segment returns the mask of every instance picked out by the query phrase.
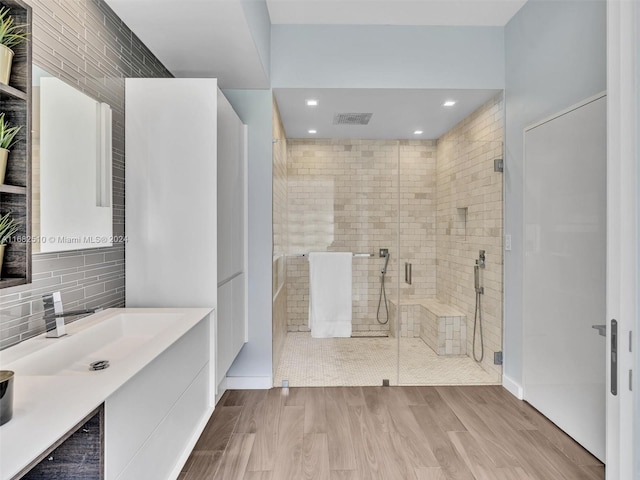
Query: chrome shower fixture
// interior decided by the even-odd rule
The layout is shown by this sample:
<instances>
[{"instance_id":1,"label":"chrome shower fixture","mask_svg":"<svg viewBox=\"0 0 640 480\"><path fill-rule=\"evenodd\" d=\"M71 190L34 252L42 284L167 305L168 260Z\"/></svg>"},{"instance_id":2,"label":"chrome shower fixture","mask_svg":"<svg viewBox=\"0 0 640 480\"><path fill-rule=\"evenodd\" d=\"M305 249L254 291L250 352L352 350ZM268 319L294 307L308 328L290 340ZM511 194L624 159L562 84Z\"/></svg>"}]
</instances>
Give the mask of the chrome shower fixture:
<instances>
[{"instance_id":1,"label":"chrome shower fixture","mask_svg":"<svg viewBox=\"0 0 640 480\"><path fill-rule=\"evenodd\" d=\"M476 259L476 263L480 268L484 268L486 264L485 250L479 250L479 257L477 261Z\"/></svg>"}]
</instances>

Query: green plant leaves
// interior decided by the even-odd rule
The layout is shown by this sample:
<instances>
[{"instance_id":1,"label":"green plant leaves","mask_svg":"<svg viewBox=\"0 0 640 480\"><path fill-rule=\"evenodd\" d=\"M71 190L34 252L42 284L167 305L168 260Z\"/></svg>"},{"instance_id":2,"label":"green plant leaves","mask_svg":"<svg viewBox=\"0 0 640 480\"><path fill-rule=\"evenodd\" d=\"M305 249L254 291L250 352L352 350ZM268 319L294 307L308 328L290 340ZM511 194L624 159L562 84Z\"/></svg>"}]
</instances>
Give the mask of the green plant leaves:
<instances>
[{"instance_id":1,"label":"green plant leaves","mask_svg":"<svg viewBox=\"0 0 640 480\"><path fill-rule=\"evenodd\" d=\"M0 44L10 48L18 45L27 39L28 34L25 30L26 25L16 25L14 19L9 13L9 8L5 7L0 8Z\"/></svg>"},{"instance_id":2,"label":"green plant leaves","mask_svg":"<svg viewBox=\"0 0 640 480\"><path fill-rule=\"evenodd\" d=\"M0 217L0 245L6 244L9 239L17 232L21 224L22 223L11 217L12 212L9 212L4 215Z\"/></svg>"},{"instance_id":3,"label":"green plant leaves","mask_svg":"<svg viewBox=\"0 0 640 480\"><path fill-rule=\"evenodd\" d=\"M14 139L22 128L22 126L13 126L5 120L5 114L0 112L0 147L8 150L19 140Z\"/></svg>"}]
</instances>

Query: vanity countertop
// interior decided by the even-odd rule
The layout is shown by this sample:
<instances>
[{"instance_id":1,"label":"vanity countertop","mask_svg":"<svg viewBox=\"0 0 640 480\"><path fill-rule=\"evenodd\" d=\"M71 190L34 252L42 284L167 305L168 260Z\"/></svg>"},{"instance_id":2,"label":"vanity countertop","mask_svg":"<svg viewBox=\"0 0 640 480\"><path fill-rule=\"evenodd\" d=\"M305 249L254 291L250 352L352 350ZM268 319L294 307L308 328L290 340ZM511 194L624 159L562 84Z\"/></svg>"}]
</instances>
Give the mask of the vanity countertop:
<instances>
[{"instance_id":1,"label":"vanity countertop","mask_svg":"<svg viewBox=\"0 0 640 480\"><path fill-rule=\"evenodd\" d=\"M0 428L0 480L10 480L23 471L130 379L213 311L206 308L179 308L175 309L153 308L125 308L106 310L67 325L67 336L55 339L45 338L43 334L0 352L0 369L15 370L14 386L13 419ZM50 351L64 352L67 357L69 350L98 341L106 341L113 330L114 322L119 322L120 335L128 337L123 344L129 350L118 359L118 349L111 349L110 367L102 371L76 370L73 365L64 365L56 370L56 361L51 361ZM140 318L147 322L156 318L165 325L149 335L139 325L131 331L121 332L128 329L127 318ZM44 374L39 374L39 368L43 368Z\"/></svg>"}]
</instances>

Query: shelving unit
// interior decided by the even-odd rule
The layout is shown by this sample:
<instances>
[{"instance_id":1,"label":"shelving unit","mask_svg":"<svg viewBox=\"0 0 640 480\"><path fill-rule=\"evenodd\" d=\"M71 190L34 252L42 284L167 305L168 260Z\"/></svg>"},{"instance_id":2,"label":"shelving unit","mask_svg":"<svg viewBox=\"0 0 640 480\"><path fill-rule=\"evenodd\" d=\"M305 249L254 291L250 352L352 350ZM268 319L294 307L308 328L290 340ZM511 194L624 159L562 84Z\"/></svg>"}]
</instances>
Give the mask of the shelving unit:
<instances>
[{"instance_id":1,"label":"shelving unit","mask_svg":"<svg viewBox=\"0 0 640 480\"><path fill-rule=\"evenodd\" d=\"M31 38L29 40L14 48L14 57L9 85L0 84L0 112L5 112L6 119L14 125L22 125L23 127L19 134L19 141L13 146L9 156L4 184L0 184L0 215L10 211L21 223L21 227L17 234L19 238L28 239L31 234L31 121L32 117L31 92L32 57ZM6 248L2 270L0 274L0 289L31 282L31 241L9 243ZM0 6L8 7L17 24L24 24L31 35L32 15L31 7L20 0L0 0Z\"/></svg>"}]
</instances>

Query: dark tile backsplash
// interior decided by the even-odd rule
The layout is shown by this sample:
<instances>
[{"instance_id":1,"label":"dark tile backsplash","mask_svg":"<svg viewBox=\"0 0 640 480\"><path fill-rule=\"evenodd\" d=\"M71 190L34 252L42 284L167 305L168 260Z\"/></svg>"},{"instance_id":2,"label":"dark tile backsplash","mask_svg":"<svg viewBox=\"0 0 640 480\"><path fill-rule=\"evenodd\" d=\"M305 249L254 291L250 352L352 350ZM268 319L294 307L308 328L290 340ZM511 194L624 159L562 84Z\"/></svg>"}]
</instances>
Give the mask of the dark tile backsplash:
<instances>
[{"instance_id":1,"label":"dark tile backsplash","mask_svg":"<svg viewBox=\"0 0 640 480\"><path fill-rule=\"evenodd\" d=\"M33 7L33 63L98 100L111 104L113 119L113 211L114 235L124 235L124 79L131 77L171 77L170 73L163 65L102 0L25 0ZM33 255L33 284L0 290L0 350L45 331L41 295L55 291L61 291L65 309L123 307L125 302L125 272L124 245L108 248Z\"/></svg>"}]
</instances>

